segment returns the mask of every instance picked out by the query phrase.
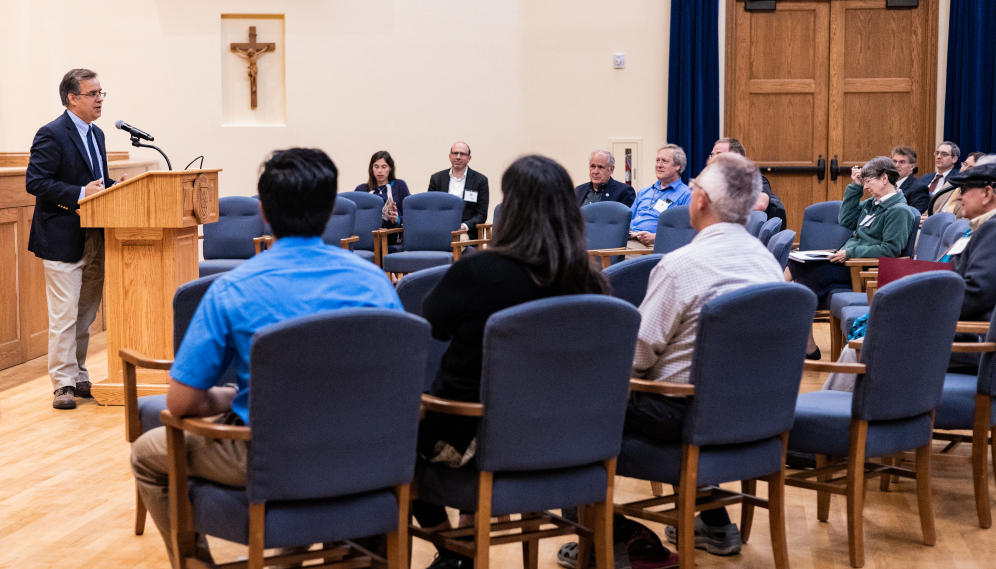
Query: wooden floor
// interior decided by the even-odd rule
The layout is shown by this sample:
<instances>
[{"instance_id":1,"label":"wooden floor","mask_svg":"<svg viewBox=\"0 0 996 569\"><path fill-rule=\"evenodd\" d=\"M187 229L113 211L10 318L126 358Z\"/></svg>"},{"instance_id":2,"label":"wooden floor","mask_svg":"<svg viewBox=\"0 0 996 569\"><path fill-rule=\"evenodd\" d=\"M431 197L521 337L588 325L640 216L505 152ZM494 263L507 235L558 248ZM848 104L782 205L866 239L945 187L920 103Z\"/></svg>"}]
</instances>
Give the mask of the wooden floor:
<instances>
[{"instance_id":1,"label":"wooden floor","mask_svg":"<svg viewBox=\"0 0 996 569\"><path fill-rule=\"evenodd\" d=\"M134 487L128 461L129 446L124 437L122 408L101 406L87 399L74 411L58 411L51 408L52 390L44 357L0 372L0 568L169 568L165 549L150 519L145 536L133 536ZM990 569L996 567L996 529L979 530L973 504L970 467L966 465L935 465L933 490L938 539L935 548L922 545L913 482L903 481L886 494L870 487L866 509L866 567L872 569L899 568ZM849 567L843 497L834 496L829 524L817 522L815 493L789 487L787 513L791 568L796 569ZM699 551L695 557L701 567L773 567L765 510L757 510L752 538L740 555L722 559ZM106 339L102 333L91 342L90 368L93 378L106 377ZM650 496L649 483L620 478L617 483L617 501ZM493 547L491 559L495 567L521 567L521 555L515 545ZM571 537L542 541L540 569L555 569L556 548ZM211 541L217 560L232 560L246 553L241 545ZM433 548L415 539L413 568L422 569L432 562ZM824 374L812 374L803 379L803 392L820 388ZM826 324L817 325L818 340L825 355L829 350ZM739 509L731 508L731 516L738 520ZM653 527L663 537L663 527Z\"/></svg>"}]
</instances>

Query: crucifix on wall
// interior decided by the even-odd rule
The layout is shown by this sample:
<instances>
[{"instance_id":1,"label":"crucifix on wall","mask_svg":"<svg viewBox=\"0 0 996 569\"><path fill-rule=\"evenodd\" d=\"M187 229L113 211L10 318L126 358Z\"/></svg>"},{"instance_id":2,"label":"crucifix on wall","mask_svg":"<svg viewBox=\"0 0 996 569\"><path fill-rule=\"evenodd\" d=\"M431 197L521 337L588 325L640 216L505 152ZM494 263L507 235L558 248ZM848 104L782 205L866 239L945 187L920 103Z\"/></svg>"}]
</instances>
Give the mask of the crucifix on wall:
<instances>
[{"instance_id":1,"label":"crucifix on wall","mask_svg":"<svg viewBox=\"0 0 996 569\"><path fill-rule=\"evenodd\" d=\"M276 44L272 43L257 43L256 26L250 26L249 31L249 43L230 43L232 51L236 52L248 58L251 95L251 109L257 109L257 82L258 70L257 61L260 55L269 51L275 51Z\"/></svg>"}]
</instances>

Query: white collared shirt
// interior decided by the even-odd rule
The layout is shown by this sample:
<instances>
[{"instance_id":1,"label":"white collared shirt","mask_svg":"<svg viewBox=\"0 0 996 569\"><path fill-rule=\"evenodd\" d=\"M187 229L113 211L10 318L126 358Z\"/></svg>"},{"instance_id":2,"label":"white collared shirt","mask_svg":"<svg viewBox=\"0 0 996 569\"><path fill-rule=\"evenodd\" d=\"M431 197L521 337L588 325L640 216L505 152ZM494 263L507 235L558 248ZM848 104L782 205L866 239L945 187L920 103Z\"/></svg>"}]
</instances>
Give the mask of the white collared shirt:
<instances>
[{"instance_id":1,"label":"white collared shirt","mask_svg":"<svg viewBox=\"0 0 996 569\"><path fill-rule=\"evenodd\" d=\"M952 168L940 175L942 176L931 195L935 194L946 186L947 180L951 173L956 170L952 167ZM928 182L928 187L932 183L932 179L931 182ZM935 179L937 174L935 173Z\"/></svg>"},{"instance_id":2,"label":"white collared shirt","mask_svg":"<svg viewBox=\"0 0 996 569\"><path fill-rule=\"evenodd\" d=\"M453 173L452 167L449 171L449 182L448 193L455 195L463 199L467 176L469 172L469 168L465 169L463 176L459 178L455 177Z\"/></svg>"},{"instance_id":3,"label":"white collared shirt","mask_svg":"<svg viewBox=\"0 0 996 569\"><path fill-rule=\"evenodd\" d=\"M875 200L875 205L879 205L883 202L887 200L899 192L898 190L895 190L882 197Z\"/></svg>"},{"instance_id":4,"label":"white collared shirt","mask_svg":"<svg viewBox=\"0 0 996 569\"><path fill-rule=\"evenodd\" d=\"M902 178L896 182L895 186L898 188L910 177L908 176L903 178Z\"/></svg>"}]
</instances>

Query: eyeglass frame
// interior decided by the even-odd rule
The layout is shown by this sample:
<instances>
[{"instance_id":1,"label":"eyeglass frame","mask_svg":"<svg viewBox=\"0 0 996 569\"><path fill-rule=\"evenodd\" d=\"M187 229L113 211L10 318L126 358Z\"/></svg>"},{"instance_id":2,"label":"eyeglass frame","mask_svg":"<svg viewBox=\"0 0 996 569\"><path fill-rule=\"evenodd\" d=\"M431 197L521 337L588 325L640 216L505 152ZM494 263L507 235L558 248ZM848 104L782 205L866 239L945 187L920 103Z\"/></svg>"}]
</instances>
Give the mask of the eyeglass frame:
<instances>
[{"instance_id":1,"label":"eyeglass frame","mask_svg":"<svg viewBox=\"0 0 996 569\"><path fill-rule=\"evenodd\" d=\"M99 91L94 91L87 93L74 93L75 96L80 97L87 97L95 100L98 96L102 99L105 99L107 95L106 91L101 90Z\"/></svg>"}]
</instances>

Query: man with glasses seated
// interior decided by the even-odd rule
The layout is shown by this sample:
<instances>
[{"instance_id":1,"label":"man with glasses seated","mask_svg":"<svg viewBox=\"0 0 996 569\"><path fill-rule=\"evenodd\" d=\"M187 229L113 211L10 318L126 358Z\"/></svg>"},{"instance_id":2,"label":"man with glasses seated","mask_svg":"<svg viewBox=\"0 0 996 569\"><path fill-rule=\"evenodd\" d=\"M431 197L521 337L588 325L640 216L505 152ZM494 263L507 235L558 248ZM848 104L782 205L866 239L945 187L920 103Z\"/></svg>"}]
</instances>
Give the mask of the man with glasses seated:
<instances>
[{"instance_id":1,"label":"man with glasses seated","mask_svg":"<svg viewBox=\"0 0 996 569\"><path fill-rule=\"evenodd\" d=\"M770 183L766 177L762 175L762 191L759 195L753 209L756 211L764 211L768 219L775 217L782 219L782 228L787 228L786 209L778 196L772 192ZM733 152L742 156L746 157L746 149L738 139L727 137L719 140L715 143L710 158L726 152Z\"/></svg>"},{"instance_id":2,"label":"man with glasses seated","mask_svg":"<svg viewBox=\"0 0 996 569\"><path fill-rule=\"evenodd\" d=\"M948 141L943 141L936 149L934 153L936 172L921 176L921 181L928 185L928 189L931 195L935 194L946 186L948 177L955 171L954 166L958 161L960 154L960 149L954 142Z\"/></svg>"},{"instance_id":3,"label":"man with glasses seated","mask_svg":"<svg viewBox=\"0 0 996 569\"><path fill-rule=\"evenodd\" d=\"M658 150L655 165L656 183L639 191L632 206L632 219L630 229L630 238L626 248L635 249L653 249L655 240L658 218L668 207L688 205L691 193L687 185L681 181L680 176L687 164L686 154L680 146L673 144L667 144Z\"/></svg>"},{"instance_id":4,"label":"man with glasses seated","mask_svg":"<svg viewBox=\"0 0 996 569\"><path fill-rule=\"evenodd\" d=\"M488 215L489 193L488 178L482 174L469 168L468 164L471 159L471 150L465 142L457 142L451 148L449 155L451 168L433 174L430 179L428 191L443 191L459 196L464 202L464 207L462 215L462 228L468 231L467 235L470 240L478 239L477 225L486 222Z\"/></svg>"},{"instance_id":5,"label":"man with glasses seated","mask_svg":"<svg viewBox=\"0 0 996 569\"><path fill-rule=\"evenodd\" d=\"M95 319L102 295L104 274L104 238L102 229L81 227L78 202L116 183L109 179L104 134L93 122L100 117L105 96L95 72L87 69L73 69L64 76L59 87L60 99L67 110L55 120L39 129L32 143L26 175L26 188L36 199L27 249L43 260L49 320L48 347L48 369L54 388L53 408L76 409L75 397L89 398L91 385L86 364L90 325Z\"/></svg>"}]
</instances>

